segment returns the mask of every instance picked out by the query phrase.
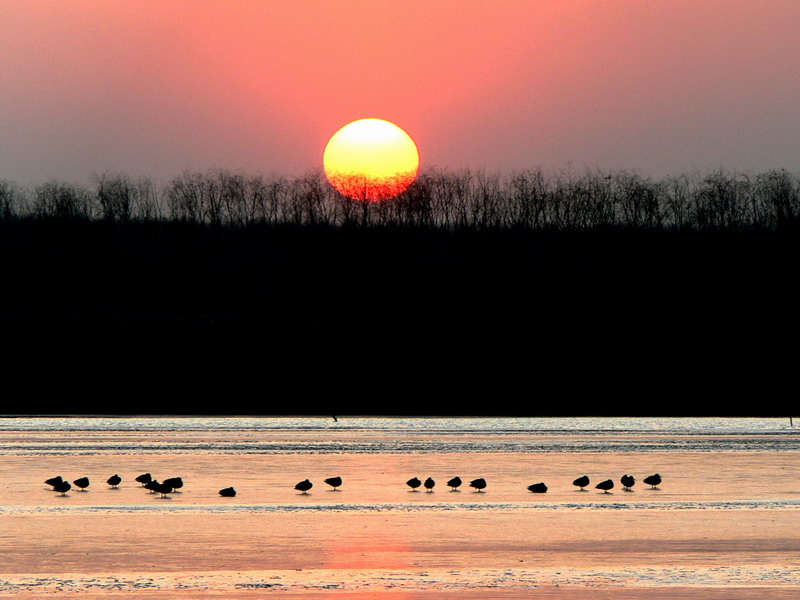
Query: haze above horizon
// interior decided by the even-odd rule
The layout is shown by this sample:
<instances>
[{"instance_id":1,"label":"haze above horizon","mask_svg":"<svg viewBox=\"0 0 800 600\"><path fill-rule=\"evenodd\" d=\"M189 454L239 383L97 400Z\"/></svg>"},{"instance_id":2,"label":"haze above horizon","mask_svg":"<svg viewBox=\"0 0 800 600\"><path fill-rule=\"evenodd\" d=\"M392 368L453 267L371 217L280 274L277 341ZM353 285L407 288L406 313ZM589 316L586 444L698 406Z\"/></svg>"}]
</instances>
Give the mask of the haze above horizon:
<instances>
[{"instance_id":1,"label":"haze above horizon","mask_svg":"<svg viewBox=\"0 0 800 600\"><path fill-rule=\"evenodd\" d=\"M406 130L420 146L421 167L468 168L504 171L530 168L629 169L656 176L717 168L746 171L795 170L800 163L800 58L796 41L800 4L793 0L706 0L702 2L613 0L498 0L473 2L412 0L253 2L198 3L185 0L82 0L68 3L52 0L8 0L0 4L0 177L25 185L56 179L82 181L97 173L119 172L165 180L187 169L225 168L249 172L299 174L320 168L327 138L346 123L364 117L386 118Z\"/></svg>"}]
</instances>

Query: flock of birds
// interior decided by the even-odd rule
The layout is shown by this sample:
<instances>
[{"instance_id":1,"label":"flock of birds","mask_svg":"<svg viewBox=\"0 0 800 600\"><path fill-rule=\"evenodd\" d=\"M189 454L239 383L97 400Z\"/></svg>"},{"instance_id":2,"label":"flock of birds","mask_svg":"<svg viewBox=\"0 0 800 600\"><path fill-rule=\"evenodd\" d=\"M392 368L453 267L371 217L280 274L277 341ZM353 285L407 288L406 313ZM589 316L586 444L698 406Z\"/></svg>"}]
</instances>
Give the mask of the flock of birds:
<instances>
[{"instance_id":1,"label":"flock of birds","mask_svg":"<svg viewBox=\"0 0 800 600\"><path fill-rule=\"evenodd\" d=\"M182 477L173 477L167 478L160 482L152 477L151 473L145 473L135 477L135 481L141 484L142 487L151 491L151 493L159 493L164 497L171 493L180 490L184 485ZM83 492L90 486L90 481L88 477L81 477L75 480L71 483L60 476L56 476L45 481L45 483L51 486L53 490L59 493L63 496L74 486ZM106 483L113 488L117 488L122 481L122 479L117 473L106 479ZM233 487L230 487L219 490L219 495L226 497L231 497L236 496L236 491Z\"/></svg>"},{"instance_id":2,"label":"flock of birds","mask_svg":"<svg viewBox=\"0 0 800 600\"><path fill-rule=\"evenodd\" d=\"M428 492L432 492L436 484L434 478L428 477L423 483L419 478L415 477L405 483L415 491L422 485ZM548 487L543 481L526 486L531 493L544 493L548 492ZM589 476L583 475L572 482L574 486L578 487L583 491L591 484ZM660 474L654 474L644 478L644 483L649 485L655 490L662 480ZM480 492L487 487L487 482L483 477L469 481L469 486ZM621 477L620 482L625 490L631 490L636 481L633 476L626 474ZM595 487L607 493L614 488L614 481L610 478L597 483ZM463 482L460 477L455 477L446 482L452 491L457 491Z\"/></svg>"},{"instance_id":3,"label":"flock of birds","mask_svg":"<svg viewBox=\"0 0 800 600\"><path fill-rule=\"evenodd\" d=\"M160 482L152 477L151 473L143 473L134 480L153 493L160 493L163 497L183 487L184 483L181 477L171 477ZM80 477L71 483L59 476L44 481L63 496L74 486L84 492L90 485L89 477ZM427 492L432 492L437 483L431 476L423 481L416 477L407 480L406 485L414 491L423 486ZM631 490L637 481L633 476L626 474L619 478L624 490ZM657 473L644 478L643 482L655 490L663 479ZM468 485L479 493L487 487L487 481L482 477L470 481ZM305 495L314 485L308 478L296 484L293 488ZM596 483L595 488L608 494L615 484L611 478ZM591 483L590 477L584 475L574 480L572 484L584 491ZM548 487L543 481L529 485L527 489L533 493L547 493ZM462 479L456 476L445 482L451 491L457 491L463 483ZM336 491L343 483L342 477L335 476L323 480ZM106 483L113 488L117 488L123 479L117 473L107 479ZM225 497L235 497L237 492L232 486L218 490L219 495Z\"/></svg>"},{"instance_id":4,"label":"flock of birds","mask_svg":"<svg viewBox=\"0 0 800 600\"><path fill-rule=\"evenodd\" d=\"M415 492L421 487L425 488L427 492L432 492L437 482L430 476L423 481L417 477L413 477L405 483ZM636 482L635 477L626 474L619 478L624 490L631 490ZM655 490L662 480L658 473L643 478L643 482ZM470 481L468 485L478 492L482 492L487 486L487 481L483 478L478 478ZM571 483L583 491L590 485L591 481L588 476L584 475L576 479ZM295 489L306 495L314 485L308 478L296 484ZM544 493L548 492L548 486L543 482L530 484L527 488L531 493ZM607 493L614 488L614 481L609 478L596 484L595 488ZM445 482L451 491L457 491L463 483L462 479L456 476ZM323 481L337 490L343 482L341 477L331 477Z\"/></svg>"}]
</instances>

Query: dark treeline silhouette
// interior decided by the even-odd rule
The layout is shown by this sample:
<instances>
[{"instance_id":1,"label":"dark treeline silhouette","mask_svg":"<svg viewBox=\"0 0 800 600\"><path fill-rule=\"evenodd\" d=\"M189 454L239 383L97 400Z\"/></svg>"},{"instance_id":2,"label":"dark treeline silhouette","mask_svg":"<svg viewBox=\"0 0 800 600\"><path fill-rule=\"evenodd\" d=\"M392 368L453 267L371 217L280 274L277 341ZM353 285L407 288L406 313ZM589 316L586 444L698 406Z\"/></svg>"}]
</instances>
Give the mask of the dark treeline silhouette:
<instances>
[{"instance_id":1,"label":"dark treeline silhouette","mask_svg":"<svg viewBox=\"0 0 800 600\"><path fill-rule=\"evenodd\" d=\"M28 190L0 180L0 218L6 220L24 218L82 219L121 222L178 222L234 227L261 225L390 226L443 229L477 229L520 228L528 230L570 231L603 228L736 231L754 228L771 230L796 224L800 216L800 179L782 169L754 175L722 172L674 176L655 179L630 172L586 172L529 170L507 174L488 174L482 171L423 171L412 186L396 198L378 203L357 202L338 193L319 172L297 177L251 175L219 169L206 172L184 172L160 187L145 178L135 180L124 174L98 175L90 188L54 180Z\"/></svg>"},{"instance_id":2,"label":"dark treeline silhouette","mask_svg":"<svg viewBox=\"0 0 800 600\"><path fill-rule=\"evenodd\" d=\"M234 387L274 391L279 384L297 394L322 389L328 398L336 385L341 398L370 397L369 403L333 406L337 414L387 412L509 412L607 414L611 411L708 412L694 400L778 388L791 371L786 345L796 341L798 296L795 286L800 215L800 179L783 170L754 175L719 172L654 179L630 172L526 171L503 175L472 171L450 172L430 169L397 198L380 203L357 202L336 192L319 172L299 177L249 175L223 170L183 173L161 185L122 174L102 174L88 186L52 181L29 189L0 180L0 254L2 258L0 313L4 345L3 375L19 379L28 391L60 390L102 381L101 395L137 389L136 404L108 403L101 412L199 411L197 404L181 405L193 393L218 392L218 410L268 413L286 410L278 405L237 405L227 400ZM583 398L581 404L548 403L547 391ZM627 394L649 402L634 409L613 400ZM670 396L671 405L651 402L654 393ZM155 389L174 398L171 405L155 399ZM403 403L386 403L387 393L402 396Z\"/></svg>"}]
</instances>

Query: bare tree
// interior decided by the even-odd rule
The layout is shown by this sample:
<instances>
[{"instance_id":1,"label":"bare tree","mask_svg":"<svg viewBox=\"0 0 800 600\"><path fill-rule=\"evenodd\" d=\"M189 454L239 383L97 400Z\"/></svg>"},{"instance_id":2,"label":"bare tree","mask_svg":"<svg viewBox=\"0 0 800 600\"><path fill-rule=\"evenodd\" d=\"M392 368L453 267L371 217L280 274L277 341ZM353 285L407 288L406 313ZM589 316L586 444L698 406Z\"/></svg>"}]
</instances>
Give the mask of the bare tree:
<instances>
[{"instance_id":1,"label":"bare tree","mask_svg":"<svg viewBox=\"0 0 800 600\"><path fill-rule=\"evenodd\" d=\"M35 216L43 218L72 219L89 219L93 216L91 196L88 190L77 185L55 181L51 181L36 187L34 196L33 211Z\"/></svg>"}]
</instances>

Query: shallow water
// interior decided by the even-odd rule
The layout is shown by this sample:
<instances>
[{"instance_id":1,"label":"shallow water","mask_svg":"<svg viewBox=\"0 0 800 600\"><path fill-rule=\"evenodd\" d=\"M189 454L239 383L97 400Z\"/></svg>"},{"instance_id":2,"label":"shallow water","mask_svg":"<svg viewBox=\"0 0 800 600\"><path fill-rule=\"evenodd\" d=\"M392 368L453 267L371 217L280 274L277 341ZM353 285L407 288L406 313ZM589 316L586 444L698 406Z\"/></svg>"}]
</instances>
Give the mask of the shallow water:
<instances>
[{"instance_id":1,"label":"shallow water","mask_svg":"<svg viewBox=\"0 0 800 600\"><path fill-rule=\"evenodd\" d=\"M282 597L346 598L541 597L580 598L591 592L633 599L672 589L674 598L800 598L800 452L800 432L783 419L411 419L332 417L310 418L0 418L0 537L0 596L17 598L77 594L84 598L143 598L165 592L176 599L216 594L233 600L279 590ZM184 478L185 488L164 498L141 488L132 478L143 472ZM62 496L51 491L43 480L58 474L69 480L89 475L91 487ZM435 478L434 492L411 491L404 482L412 476ZM642 478L658 471L665 481L656 490L641 483ZM625 472L637 476L633 491L624 491L617 480ZM293 484L308 477L315 483L309 494L298 494ZM345 484L336 492L322 482L331 475L342 475ZM473 478L485 477L489 486L478 494L466 484ZM588 474L593 482L584 492L572 485L573 478ZM593 487L607 477L617 482L609 495ZM458 474L466 483L454 493L443 482ZM546 494L531 494L526 485L541 481L549 486ZM104 480L115 472L124 478L118 490L108 487ZM239 494L223 499L216 491L232 484Z\"/></svg>"},{"instance_id":2,"label":"shallow water","mask_svg":"<svg viewBox=\"0 0 800 600\"><path fill-rule=\"evenodd\" d=\"M0 433L4 434L0 448L0 454L40 454L161 453L310 454L347 453L351 454L501 452L535 453L560 452L647 452L689 451L710 452L745 450L800 451L800 437L787 419L763 418L475 418L432 418L326 417L286 417L153 417L149 418L93 417L10 418L0 420Z\"/></svg>"}]
</instances>

